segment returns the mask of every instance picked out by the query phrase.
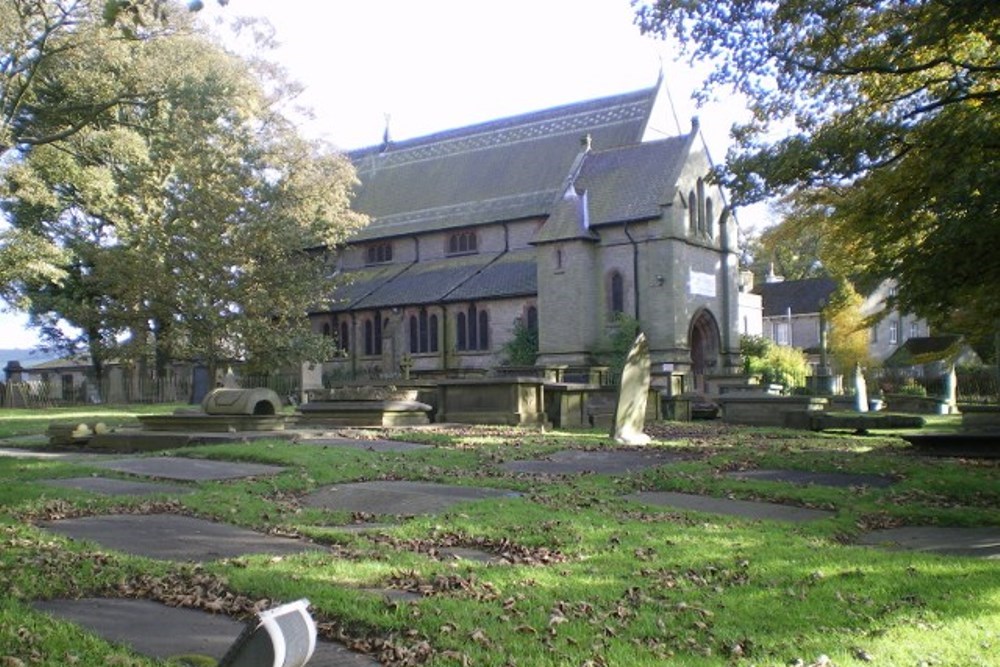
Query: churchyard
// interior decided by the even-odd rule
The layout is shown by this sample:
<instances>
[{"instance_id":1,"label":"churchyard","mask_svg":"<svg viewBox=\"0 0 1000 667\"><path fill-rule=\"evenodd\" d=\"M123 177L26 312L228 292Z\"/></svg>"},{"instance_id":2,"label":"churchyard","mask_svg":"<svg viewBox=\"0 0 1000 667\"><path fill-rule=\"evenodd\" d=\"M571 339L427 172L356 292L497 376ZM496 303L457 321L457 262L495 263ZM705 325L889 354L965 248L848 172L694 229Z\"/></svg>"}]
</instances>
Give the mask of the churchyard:
<instances>
[{"instance_id":1,"label":"churchyard","mask_svg":"<svg viewBox=\"0 0 1000 667\"><path fill-rule=\"evenodd\" d=\"M322 641L310 665L901 665L991 665L1000 651L1000 461L919 456L893 431L859 437L850 431L810 432L706 422L656 422L645 425L652 442L643 448L618 446L603 429L540 430L505 426L435 426L409 428L312 430L296 441L273 440L188 447L135 456L47 446L44 434L51 418L13 410L0 415L0 666L213 664L256 610L307 597ZM128 425L135 411L98 411L87 418ZM956 417L932 417L930 427L955 427Z\"/></svg>"}]
</instances>

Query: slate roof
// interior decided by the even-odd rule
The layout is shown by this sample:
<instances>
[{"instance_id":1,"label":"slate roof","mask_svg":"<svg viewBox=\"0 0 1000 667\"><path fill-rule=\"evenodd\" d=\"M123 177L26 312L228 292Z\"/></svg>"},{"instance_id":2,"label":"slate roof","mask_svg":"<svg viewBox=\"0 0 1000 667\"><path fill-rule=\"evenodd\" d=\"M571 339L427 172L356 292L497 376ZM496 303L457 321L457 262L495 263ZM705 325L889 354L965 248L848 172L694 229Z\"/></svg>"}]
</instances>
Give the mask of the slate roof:
<instances>
[{"instance_id":1,"label":"slate roof","mask_svg":"<svg viewBox=\"0 0 1000 667\"><path fill-rule=\"evenodd\" d=\"M581 139L589 133L594 151L640 143L659 88L654 87L633 92L539 111L395 143L361 149L348 153L361 182L352 201L355 209L371 216L371 223L352 239L358 241L547 215L551 207L564 190L570 170L581 150Z\"/></svg>"},{"instance_id":2,"label":"slate roof","mask_svg":"<svg viewBox=\"0 0 1000 667\"><path fill-rule=\"evenodd\" d=\"M763 317L774 317L787 315L790 308L792 315L818 314L836 287L836 282L830 278L813 278L815 279L792 280L762 284L755 287L753 292L762 296Z\"/></svg>"},{"instance_id":3,"label":"slate roof","mask_svg":"<svg viewBox=\"0 0 1000 667\"><path fill-rule=\"evenodd\" d=\"M503 253L484 253L417 263L387 266L380 270L368 269L351 273L351 282L338 287L333 294L333 310L340 311L397 307L458 301L531 295L537 293L535 251L528 249Z\"/></svg>"},{"instance_id":4,"label":"slate roof","mask_svg":"<svg viewBox=\"0 0 1000 667\"><path fill-rule=\"evenodd\" d=\"M695 133L588 154L574 183L578 191L586 191L588 196L590 227L611 223L651 219L661 215L661 207L671 201L680 173L689 154Z\"/></svg>"}]
</instances>

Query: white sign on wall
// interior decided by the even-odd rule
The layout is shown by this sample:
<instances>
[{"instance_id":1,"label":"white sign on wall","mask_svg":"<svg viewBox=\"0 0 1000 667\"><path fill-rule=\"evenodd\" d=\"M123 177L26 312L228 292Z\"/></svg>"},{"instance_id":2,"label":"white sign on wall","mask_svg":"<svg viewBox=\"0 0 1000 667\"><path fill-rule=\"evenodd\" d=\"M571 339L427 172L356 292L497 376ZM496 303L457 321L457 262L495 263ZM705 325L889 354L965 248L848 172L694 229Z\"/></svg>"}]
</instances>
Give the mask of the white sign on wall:
<instances>
[{"instance_id":1,"label":"white sign on wall","mask_svg":"<svg viewBox=\"0 0 1000 667\"><path fill-rule=\"evenodd\" d=\"M692 295L710 297L716 297L716 277L714 274L698 272L690 269L689 274L689 293Z\"/></svg>"}]
</instances>

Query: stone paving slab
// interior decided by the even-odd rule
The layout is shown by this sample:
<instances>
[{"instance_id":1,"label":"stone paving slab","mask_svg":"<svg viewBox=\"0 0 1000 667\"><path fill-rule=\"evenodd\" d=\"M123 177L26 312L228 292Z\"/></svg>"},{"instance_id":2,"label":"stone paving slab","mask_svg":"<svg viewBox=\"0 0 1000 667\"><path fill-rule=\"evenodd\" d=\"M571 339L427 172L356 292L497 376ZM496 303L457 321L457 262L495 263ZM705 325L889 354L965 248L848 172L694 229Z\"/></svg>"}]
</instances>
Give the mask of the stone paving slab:
<instances>
[{"instance_id":1,"label":"stone paving slab","mask_svg":"<svg viewBox=\"0 0 1000 667\"><path fill-rule=\"evenodd\" d=\"M362 440L339 437L315 437L303 436L298 442L299 444L332 447L337 447L379 452L399 452L423 449L430 449L434 446L422 444L388 440Z\"/></svg>"},{"instance_id":2,"label":"stone paving slab","mask_svg":"<svg viewBox=\"0 0 1000 667\"><path fill-rule=\"evenodd\" d=\"M304 497L302 502L310 507L334 510L399 515L431 514L445 510L458 503L493 498L518 497L516 492L500 489L460 486L422 482L400 481L375 481L343 484L325 488Z\"/></svg>"},{"instance_id":3,"label":"stone paving slab","mask_svg":"<svg viewBox=\"0 0 1000 667\"><path fill-rule=\"evenodd\" d=\"M40 523L41 527L77 540L90 540L106 548L151 558L176 561L207 561L256 554L288 555L323 548L297 539L267 535L242 528L191 517L168 514L137 515L124 514L67 519Z\"/></svg>"},{"instance_id":4,"label":"stone paving slab","mask_svg":"<svg viewBox=\"0 0 1000 667\"><path fill-rule=\"evenodd\" d=\"M148 477L184 481L215 481L277 474L283 471L284 467L271 465L177 457L150 457L146 458L133 458L96 462L95 467Z\"/></svg>"},{"instance_id":5,"label":"stone paving slab","mask_svg":"<svg viewBox=\"0 0 1000 667\"><path fill-rule=\"evenodd\" d=\"M984 527L974 528L929 526L921 527L911 526L872 531L862 535L857 542L863 545L894 549L930 552L951 555L971 556L989 559L1000 559L1000 527Z\"/></svg>"},{"instance_id":6,"label":"stone paving slab","mask_svg":"<svg viewBox=\"0 0 1000 667\"><path fill-rule=\"evenodd\" d=\"M884 475L851 473L825 472L813 472L797 470L778 470L761 469L754 470L731 472L726 475L731 478L762 481L785 482L802 485L815 485L839 487L877 487L882 488L890 486L895 482L892 478Z\"/></svg>"},{"instance_id":7,"label":"stone paving slab","mask_svg":"<svg viewBox=\"0 0 1000 667\"><path fill-rule=\"evenodd\" d=\"M241 632L245 624L225 616L211 614L197 610L171 607L156 602L145 600L91 598L76 600L56 600L36 602L33 608L82 626L109 641L127 645L140 654L160 659L187 654L200 654L220 660ZM370 657L356 653L339 644L319 641L312 657L308 663L309 667L371 667L380 664Z\"/></svg>"},{"instance_id":8,"label":"stone paving slab","mask_svg":"<svg viewBox=\"0 0 1000 667\"><path fill-rule=\"evenodd\" d=\"M0 447L0 458L18 458L44 460L54 460L74 462L87 462L97 460L108 460L108 453L87 453L69 450L41 449L33 449L17 447Z\"/></svg>"},{"instance_id":9,"label":"stone paving slab","mask_svg":"<svg viewBox=\"0 0 1000 667\"><path fill-rule=\"evenodd\" d=\"M537 474L569 474L589 472L600 474L617 474L635 472L679 461L684 457L680 454L643 448L627 450L622 449L608 450L560 450L543 459L510 461L503 466L507 471Z\"/></svg>"},{"instance_id":10,"label":"stone paving slab","mask_svg":"<svg viewBox=\"0 0 1000 667\"><path fill-rule=\"evenodd\" d=\"M713 513L752 519L800 522L825 519L834 516L833 512L798 507L773 503L738 500L672 492L654 492L650 491L630 494L625 498L644 503L681 509Z\"/></svg>"},{"instance_id":11,"label":"stone paving slab","mask_svg":"<svg viewBox=\"0 0 1000 667\"><path fill-rule=\"evenodd\" d=\"M46 485L92 492L97 494L114 496L133 495L143 496L163 494L176 495L190 493L194 488L171 484L97 477L76 477L58 479L40 480Z\"/></svg>"}]
</instances>

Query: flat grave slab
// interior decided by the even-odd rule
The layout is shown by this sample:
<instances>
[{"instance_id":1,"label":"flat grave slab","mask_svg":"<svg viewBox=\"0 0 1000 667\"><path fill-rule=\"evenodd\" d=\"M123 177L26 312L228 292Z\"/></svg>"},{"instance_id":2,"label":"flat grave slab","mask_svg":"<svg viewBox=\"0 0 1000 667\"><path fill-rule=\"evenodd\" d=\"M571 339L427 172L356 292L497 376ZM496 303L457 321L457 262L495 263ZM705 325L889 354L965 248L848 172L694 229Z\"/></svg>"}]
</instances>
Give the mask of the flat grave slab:
<instances>
[{"instance_id":1,"label":"flat grave slab","mask_svg":"<svg viewBox=\"0 0 1000 667\"><path fill-rule=\"evenodd\" d=\"M1000 559L1000 527L981 527L977 528L926 526L910 526L872 531L864 534L859 538L858 543L863 545L894 549L930 552L951 555L970 556L989 559Z\"/></svg>"},{"instance_id":2,"label":"flat grave slab","mask_svg":"<svg viewBox=\"0 0 1000 667\"><path fill-rule=\"evenodd\" d=\"M77 451L48 449L33 449L18 447L0 447L0 457L13 458L83 462L95 460L107 460L108 455L99 453L85 453ZM47 445L47 437L46 442L38 444Z\"/></svg>"},{"instance_id":3,"label":"flat grave slab","mask_svg":"<svg viewBox=\"0 0 1000 667\"><path fill-rule=\"evenodd\" d=\"M386 440L365 440L337 437L316 437L304 436L299 439L298 444L332 447L337 447L379 452L399 452L433 448L432 445Z\"/></svg>"},{"instance_id":4,"label":"flat grave slab","mask_svg":"<svg viewBox=\"0 0 1000 667\"><path fill-rule=\"evenodd\" d=\"M77 477L69 478L42 480L41 483L51 486L87 491L104 495L118 496L125 495L135 495L144 496L162 494L177 495L191 492L193 488L173 484L95 477Z\"/></svg>"},{"instance_id":5,"label":"flat grave slab","mask_svg":"<svg viewBox=\"0 0 1000 667\"><path fill-rule=\"evenodd\" d=\"M79 625L110 641L128 645L138 653L163 660L169 657L188 654L205 655L219 661L243 629L244 624L227 616L212 614L196 610L171 607L157 602L145 600L88 598L76 600L54 600L37 602L32 605L37 610ZM318 640L315 652L308 663L309 667L369 667L381 664L370 657L356 653L339 644Z\"/></svg>"},{"instance_id":6,"label":"flat grave slab","mask_svg":"<svg viewBox=\"0 0 1000 667\"><path fill-rule=\"evenodd\" d=\"M278 474L285 469L279 466L260 464L175 457L150 457L140 458L117 459L110 461L102 461L94 463L95 467L149 477L185 481L213 481Z\"/></svg>"},{"instance_id":7,"label":"flat grave slab","mask_svg":"<svg viewBox=\"0 0 1000 667\"><path fill-rule=\"evenodd\" d=\"M323 548L297 539L268 535L238 527L186 516L167 514L135 515L123 514L59 520L39 523L41 527L77 540L90 540L106 548L151 558L176 561L208 561L254 554L289 555Z\"/></svg>"},{"instance_id":8,"label":"flat grave slab","mask_svg":"<svg viewBox=\"0 0 1000 667\"><path fill-rule=\"evenodd\" d=\"M859 487L863 486L884 488L893 484L894 480L888 476L873 474L843 473L831 472L814 472L795 470L772 470L762 469L758 470L739 471L726 474L729 478L764 481L785 482L802 485L815 485L839 487Z\"/></svg>"},{"instance_id":9,"label":"flat grave slab","mask_svg":"<svg viewBox=\"0 0 1000 667\"><path fill-rule=\"evenodd\" d=\"M124 429L90 437L86 445L88 449L118 453L158 451L162 450L204 445L242 443L260 440L294 440L298 434L285 431L225 431L219 432L148 430Z\"/></svg>"},{"instance_id":10,"label":"flat grave slab","mask_svg":"<svg viewBox=\"0 0 1000 667\"><path fill-rule=\"evenodd\" d=\"M626 499L648 504L712 513L751 519L800 522L825 519L834 516L833 512L798 507L773 503L738 500L672 492L662 492L649 491L629 494Z\"/></svg>"},{"instance_id":11,"label":"flat grave slab","mask_svg":"<svg viewBox=\"0 0 1000 667\"><path fill-rule=\"evenodd\" d=\"M304 497L302 502L310 507L334 510L399 515L431 514L445 510L458 503L495 498L518 497L516 492L500 489L460 486L423 482L399 481L375 481L343 484L325 488Z\"/></svg>"},{"instance_id":12,"label":"flat grave slab","mask_svg":"<svg viewBox=\"0 0 1000 667\"><path fill-rule=\"evenodd\" d=\"M616 474L636 472L681 460L682 455L648 448L626 450L622 449L606 450L560 450L543 459L511 461L504 464L504 468L509 471L537 474L569 474L589 472L600 474Z\"/></svg>"}]
</instances>

